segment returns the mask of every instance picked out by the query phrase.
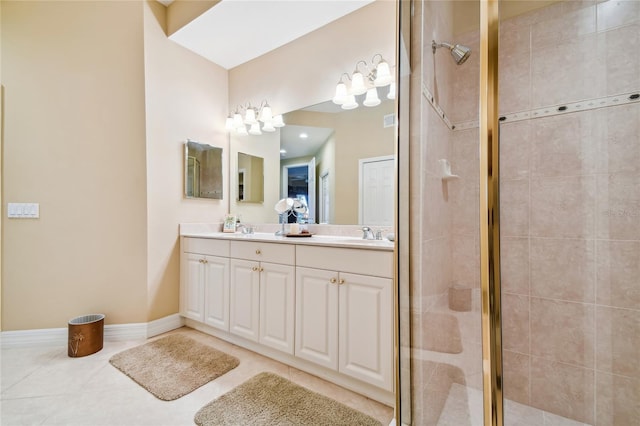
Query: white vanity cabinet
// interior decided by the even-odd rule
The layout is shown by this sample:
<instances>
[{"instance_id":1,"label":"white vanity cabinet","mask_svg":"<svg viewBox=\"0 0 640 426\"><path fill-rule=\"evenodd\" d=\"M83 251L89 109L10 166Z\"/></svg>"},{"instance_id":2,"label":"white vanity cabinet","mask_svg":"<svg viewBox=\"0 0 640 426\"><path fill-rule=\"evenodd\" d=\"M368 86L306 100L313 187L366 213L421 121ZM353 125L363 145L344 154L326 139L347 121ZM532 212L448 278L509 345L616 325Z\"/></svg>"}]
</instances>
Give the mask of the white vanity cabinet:
<instances>
[{"instance_id":1,"label":"white vanity cabinet","mask_svg":"<svg viewBox=\"0 0 640 426\"><path fill-rule=\"evenodd\" d=\"M299 357L390 391L393 391L393 325L392 252L325 247L297 246L296 258L296 336L295 355Z\"/></svg>"},{"instance_id":2,"label":"white vanity cabinet","mask_svg":"<svg viewBox=\"0 0 640 426\"><path fill-rule=\"evenodd\" d=\"M230 249L230 332L245 338L290 354L294 354L295 272L295 247L291 245L254 242L232 241Z\"/></svg>"},{"instance_id":3,"label":"white vanity cabinet","mask_svg":"<svg viewBox=\"0 0 640 426\"><path fill-rule=\"evenodd\" d=\"M184 237L182 241L182 247L180 299L180 313L184 316L225 331L229 331L229 242L226 241Z\"/></svg>"},{"instance_id":4,"label":"white vanity cabinet","mask_svg":"<svg viewBox=\"0 0 640 426\"><path fill-rule=\"evenodd\" d=\"M180 312L188 326L308 372L387 404L393 404L393 253L390 248L370 248L359 240L344 247L332 240L272 237L264 242L265 236L246 238L239 234L200 237L193 234L181 236Z\"/></svg>"}]
</instances>

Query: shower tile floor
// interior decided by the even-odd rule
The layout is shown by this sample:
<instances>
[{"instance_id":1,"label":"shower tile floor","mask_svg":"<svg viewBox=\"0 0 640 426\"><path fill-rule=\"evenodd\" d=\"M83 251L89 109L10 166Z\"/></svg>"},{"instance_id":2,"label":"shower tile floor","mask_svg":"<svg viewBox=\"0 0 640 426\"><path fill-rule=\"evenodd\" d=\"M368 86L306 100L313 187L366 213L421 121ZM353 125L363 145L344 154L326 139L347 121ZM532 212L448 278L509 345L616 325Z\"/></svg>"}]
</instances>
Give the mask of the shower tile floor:
<instances>
[{"instance_id":1,"label":"shower tile floor","mask_svg":"<svg viewBox=\"0 0 640 426\"><path fill-rule=\"evenodd\" d=\"M449 394L437 424L439 426L483 426L483 417L474 414L483 412L483 397L481 391L473 388L457 384L453 384L450 389ZM538 409L505 399L505 426L590 426L590 425L569 419Z\"/></svg>"},{"instance_id":2,"label":"shower tile floor","mask_svg":"<svg viewBox=\"0 0 640 426\"><path fill-rule=\"evenodd\" d=\"M424 329L424 333L441 333L461 340L461 352L451 353L445 350L433 350L433 345L427 349L420 345L411 349L414 368L421 369L423 399L430 399L419 409L415 423L421 426L483 426L482 361L482 345L480 333L480 295L477 289L472 293L472 311L462 312L449 309L447 295L436 296L427 304L428 308L422 316L428 321ZM589 424L583 423L547 412L543 410L505 399L504 407L505 417L504 426L592 426ZM450 316L458 321L433 321L438 316ZM459 328L452 333L450 327Z\"/></svg>"},{"instance_id":3,"label":"shower tile floor","mask_svg":"<svg viewBox=\"0 0 640 426\"><path fill-rule=\"evenodd\" d=\"M68 358L66 347L52 346L35 346L15 348L2 348L0 354L0 424L4 426L39 425L89 425L93 426L192 425L195 413L204 405L262 371L273 372L321 394L328 396L369 415L388 425L393 417L393 408L387 406L301 371L213 337L185 327L171 333L181 333L239 358L240 365L229 372L175 401L160 401L108 363L109 358L120 351L142 344L142 340L114 342L105 341L103 349L98 353L80 358Z\"/></svg>"}]
</instances>

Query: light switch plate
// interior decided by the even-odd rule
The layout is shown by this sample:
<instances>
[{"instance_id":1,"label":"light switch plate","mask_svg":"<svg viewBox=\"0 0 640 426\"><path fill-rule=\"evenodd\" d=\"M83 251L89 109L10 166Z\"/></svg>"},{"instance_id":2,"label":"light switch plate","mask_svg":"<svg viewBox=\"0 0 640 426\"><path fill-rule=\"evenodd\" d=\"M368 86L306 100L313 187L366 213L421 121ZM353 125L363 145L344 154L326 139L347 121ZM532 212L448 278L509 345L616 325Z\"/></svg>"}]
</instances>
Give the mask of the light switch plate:
<instances>
[{"instance_id":1,"label":"light switch plate","mask_svg":"<svg viewBox=\"0 0 640 426\"><path fill-rule=\"evenodd\" d=\"M39 218L39 203L8 203L7 213L9 218Z\"/></svg>"}]
</instances>

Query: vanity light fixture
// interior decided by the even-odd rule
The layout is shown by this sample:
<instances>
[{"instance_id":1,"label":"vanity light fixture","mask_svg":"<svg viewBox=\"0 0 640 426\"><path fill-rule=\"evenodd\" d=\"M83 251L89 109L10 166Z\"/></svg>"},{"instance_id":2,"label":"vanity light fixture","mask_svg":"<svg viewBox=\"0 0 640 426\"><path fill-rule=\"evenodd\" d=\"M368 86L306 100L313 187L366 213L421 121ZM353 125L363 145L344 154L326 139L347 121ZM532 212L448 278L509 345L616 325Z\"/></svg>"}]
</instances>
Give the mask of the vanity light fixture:
<instances>
[{"instance_id":1,"label":"vanity light fixture","mask_svg":"<svg viewBox=\"0 0 640 426\"><path fill-rule=\"evenodd\" d=\"M343 73L341 76L335 90L335 94L332 100L335 104L340 105L342 109L348 110L357 108L359 106L356 96L367 94L362 104L368 107L373 107L379 105L381 101L378 95L377 87L382 87L389 86L389 91L387 95L387 99L395 99L396 91L394 77L391 73L389 65L379 53L373 56L370 67L365 60L357 61L353 74ZM350 83L349 88L346 83Z\"/></svg>"},{"instance_id":2,"label":"vanity light fixture","mask_svg":"<svg viewBox=\"0 0 640 426\"><path fill-rule=\"evenodd\" d=\"M240 135L260 135L264 132L273 132L278 128L285 126L282 115L273 116L271 107L266 100L261 103L259 107L255 107L248 103L246 105L237 107L234 113L227 117L225 127L228 132L234 131Z\"/></svg>"}]
</instances>

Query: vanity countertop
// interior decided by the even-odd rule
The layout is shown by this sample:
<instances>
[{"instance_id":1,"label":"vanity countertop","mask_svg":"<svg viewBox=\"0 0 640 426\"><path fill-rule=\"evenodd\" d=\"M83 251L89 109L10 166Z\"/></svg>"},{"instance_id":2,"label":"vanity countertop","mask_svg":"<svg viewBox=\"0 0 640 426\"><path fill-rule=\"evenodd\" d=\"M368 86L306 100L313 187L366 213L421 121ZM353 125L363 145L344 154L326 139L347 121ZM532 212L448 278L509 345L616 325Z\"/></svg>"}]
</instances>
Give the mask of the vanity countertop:
<instances>
[{"instance_id":1,"label":"vanity countertop","mask_svg":"<svg viewBox=\"0 0 640 426\"><path fill-rule=\"evenodd\" d=\"M387 240L366 240L361 238L345 236L317 235L313 235L310 237L295 237L277 236L272 233L262 233L244 234L239 232L233 233L213 232L202 230L181 230L180 235L186 237L221 239L225 239L237 241L257 241L274 243L338 247L345 248L353 248L374 250L393 251L394 247L394 242Z\"/></svg>"}]
</instances>

